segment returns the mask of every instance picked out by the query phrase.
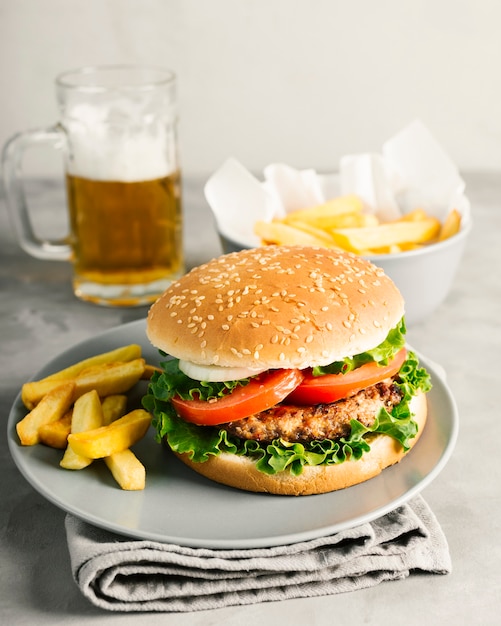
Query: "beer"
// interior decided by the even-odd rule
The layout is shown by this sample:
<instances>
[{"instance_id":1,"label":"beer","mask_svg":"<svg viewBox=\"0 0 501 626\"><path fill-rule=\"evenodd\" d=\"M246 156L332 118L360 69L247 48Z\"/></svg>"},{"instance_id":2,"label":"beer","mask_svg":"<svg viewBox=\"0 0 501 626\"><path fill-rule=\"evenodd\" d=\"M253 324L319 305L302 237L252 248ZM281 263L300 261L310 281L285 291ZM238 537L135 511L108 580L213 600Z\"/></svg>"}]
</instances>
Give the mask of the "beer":
<instances>
[{"instance_id":1,"label":"beer","mask_svg":"<svg viewBox=\"0 0 501 626\"><path fill-rule=\"evenodd\" d=\"M112 180L96 180L67 173L67 191L70 219L70 243L73 253L74 273L74 286L76 294L83 299L99 303L113 298L115 304L128 305L144 304L153 301L172 281L183 273L180 174L176 172L160 178L128 182ZM120 292L119 301L115 296Z\"/></svg>"},{"instance_id":2,"label":"beer","mask_svg":"<svg viewBox=\"0 0 501 626\"><path fill-rule=\"evenodd\" d=\"M59 108L59 122L50 128L22 133L10 140L9 157L5 162L7 185L7 205L12 214L19 242L28 253L38 258L71 261L73 265L73 289L78 298L103 305L132 306L151 303L183 272L181 191L177 145L177 116L176 77L172 71L163 68L121 65L82 68L59 75L56 80L56 92ZM56 146L61 146L65 164L70 231L66 239L40 239L33 231L23 199L20 162L27 145L46 142L50 139Z\"/></svg>"}]
</instances>

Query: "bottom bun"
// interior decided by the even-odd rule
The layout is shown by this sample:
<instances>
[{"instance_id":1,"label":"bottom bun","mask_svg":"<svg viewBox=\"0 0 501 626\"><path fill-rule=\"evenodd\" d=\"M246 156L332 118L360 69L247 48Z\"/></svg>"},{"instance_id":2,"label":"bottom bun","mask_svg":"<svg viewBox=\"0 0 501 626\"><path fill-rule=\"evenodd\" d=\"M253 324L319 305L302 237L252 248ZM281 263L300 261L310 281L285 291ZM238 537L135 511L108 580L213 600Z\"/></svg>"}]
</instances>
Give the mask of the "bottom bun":
<instances>
[{"instance_id":1,"label":"bottom bun","mask_svg":"<svg viewBox=\"0 0 501 626\"><path fill-rule=\"evenodd\" d=\"M302 473L296 476L287 471L272 475L265 474L256 469L256 463L247 457L224 453L218 456L210 456L206 462L196 463L192 461L187 453L181 454L175 453L180 460L198 473L216 482L247 491L296 496L326 493L355 485L375 477L384 469L399 462L409 451L404 451L401 445L390 436L379 434L370 438L371 449L358 460L348 460L338 465L305 466ZM420 393L412 399L410 406L419 430L410 443L411 448L416 444L425 426L427 415L427 401L424 393Z\"/></svg>"}]
</instances>

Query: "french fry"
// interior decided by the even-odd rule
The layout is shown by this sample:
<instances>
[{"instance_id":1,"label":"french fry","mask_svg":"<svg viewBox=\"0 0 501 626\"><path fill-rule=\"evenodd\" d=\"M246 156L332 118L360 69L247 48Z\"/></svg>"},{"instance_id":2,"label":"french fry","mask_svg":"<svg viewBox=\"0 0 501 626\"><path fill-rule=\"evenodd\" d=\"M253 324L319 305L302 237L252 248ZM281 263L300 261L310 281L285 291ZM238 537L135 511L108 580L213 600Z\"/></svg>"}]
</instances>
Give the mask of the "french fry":
<instances>
[{"instance_id":1,"label":"french fry","mask_svg":"<svg viewBox=\"0 0 501 626\"><path fill-rule=\"evenodd\" d=\"M320 237L304 231L291 225L278 222L270 222L258 221L255 225L254 230L256 235L266 244L291 245L327 246L333 244L332 238L326 234Z\"/></svg>"},{"instance_id":2,"label":"french fry","mask_svg":"<svg viewBox=\"0 0 501 626\"><path fill-rule=\"evenodd\" d=\"M457 209L452 209L447 216L440 230L438 238L439 241L442 241L458 233L461 226L461 215Z\"/></svg>"},{"instance_id":3,"label":"french fry","mask_svg":"<svg viewBox=\"0 0 501 626\"><path fill-rule=\"evenodd\" d=\"M146 471L144 466L129 448L119 452L117 452L109 456L104 458L104 462L111 472L114 478L121 488L125 490L141 490L145 488L145 483Z\"/></svg>"},{"instance_id":4,"label":"french fry","mask_svg":"<svg viewBox=\"0 0 501 626\"><path fill-rule=\"evenodd\" d=\"M440 222L434 218L428 218L423 220L411 221L401 220L389 223L382 224L376 227L341 229L331 232L335 242L342 248L359 254L364 251L407 243L422 243L433 240L438 235L440 228Z\"/></svg>"},{"instance_id":5,"label":"french fry","mask_svg":"<svg viewBox=\"0 0 501 626\"><path fill-rule=\"evenodd\" d=\"M21 397L24 404L28 409L33 409L43 396L47 394L50 390L54 388L57 381L71 380L75 378L85 370L102 364L130 361L141 357L141 346L137 344L130 344L111 351L93 356L52 374L40 380L26 383L22 386Z\"/></svg>"},{"instance_id":6,"label":"french fry","mask_svg":"<svg viewBox=\"0 0 501 626\"><path fill-rule=\"evenodd\" d=\"M318 242L323 241L325 246L333 246L334 242L328 231L317 225L304 221L297 221L288 223L282 222L286 227L291 227L300 231L308 234L315 238Z\"/></svg>"},{"instance_id":7,"label":"french fry","mask_svg":"<svg viewBox=\"0 0 501 626\"><path fill-rule=\"evenodd\" d=\"M51 380L72 379L79 375L82 371L91 367L108 363L125 362L133 360L141 357L141 346L137 344L130 344L111 351L99 354L86 359L48 376L42 380Z\"/></svg>"},{"instance_id":8,"label":"french fry","mask_svg":"<svg viewBox=\"0 0 501 626\"><path fill-rule=\"evenodd\" d=\"M67 446L67 438L71 431L72 409L70 409L63 417L53 422L44 425L39 428L39 435L40 443L56 449L65 449Z\"/></svg>"},{"instance_id":9,"label":"french fry","mask_svg":"<svg viewBox=\"0 0 501 626\"><path fill-rule=\"evenodd\" d=\"M332 218L325 218L318 221L317 226L329 232L334 229L344 228L376 226L380 223L376 215L369 213L354 213L337 216Z\"/></svg>"},{"instance_id":10,"label":"french fry","mask_svg":"<svg viewBox=\"0 0 501 626\"><path fill-rule=\"evenodd\" d=\"M127 362L109 363L89 368L81 372L75 379L75 393L78 396L92 389L96 390L100 397L124 393L132 388L139 380L144 372L145 362L144 358L138 358Z\"/></svg>"},{"instance_id":11,"label":"french fry","mask_svg":"<svg viewBox=\"0 0 501 626\"><path fill-rule=\"evenodd\" d=\"M106 396L102 401L103 420L102 425L105 426L125 415L127 404L127 396L122 394Z\"/></svg>"},{"instance_id":12,"label":"french fry","mask_svg":"<svg viewBox=\"0 0 501 626\"><path fill-rule=\"evenodd\" d=\"M26 408L30 410L34 409L41 400L64 382L61 380L48 381L42 380L40 381L27 382L22 387L21 398ZM71 381L74 385L74 381Z\"/></svg>"},{"instance_id":13,"label":"french fry","mask_svg":"<svg viewBox=\"0 0 501 626\"><path fill-rule=\"evenodd\" d=\"M305 221L313 223L318 219L322 219L336 217L346 214L350 214L362 212L363 208L363 202L357 195L346 195L344 196L336 197L320 205L294 211L288 214L285 220L300 221Z\"/></svg>"},{"instance_id":14,"label":"french fry","mask_svg":"<svg viewBox=\"0 0 501 626\"><path fill-rule=\"evenodd\" d=\"M143 437L148 429L151 421L151 415L143 409L136 409L106 426L80 433L71 433L68 437L68 445L78 454L94 459L107 457L127 449Z\"/></svg>"},{"instance_id":15,"label":"french fry","mask_svg":"<svg viewBox=\"0 0 501 626\"><path fill-rule=\"evenodd\" d=\"M74 434L96 429L102 426L103 422L103 413L100 399L96 390L91 390L78 398L75 402L72 417L71 428L71 432L68 436L68 442L72 434ZM66 450L64 455L60 462L60 466L65 469L78 470L88 466L92 463L93 459L75 452L68 443Z\"/></svg>"},{"instance_id":16,"label":"french fry","mask_svg":"<svg viewBox=\"0 0 501 626\"><path fill-rule=\"evenodd\" d=\"M58 420L70 409L74 397L75 383L71 381L65 382L59 381L57 386L44 396L34 409L29 412L16 426L18 436L22 445L34 445L40 442L39 431L40 427L51 422Z\"/></svg>"},{"instance_id":17,"label":"french fry","mask_svg":"<svg viewBox=\"0 0 501 626\"><path fill-rule=\"evenodd\" d=\"M143 465L130 449L127 449L104 458L105 463L111 472L116 481L123 490L141 490L145 488L145 476L146 472ZM103 427L122 417L126 412L127 397L124 395L114 395L104 398L102 402L103 414Z\"/></svg>"},{"instance_id":18,"label":"french fry","mask_svg":"<svg viewBox=\"0 0 501 626\"><path fill-rule=\"evenodd\" d=\"M83 370L73 379L75 386L75 399L92 389L96 389L101 397L116 394L124 393L133 387L143 375L146 360L140 358L125 362L104 363L92 366ZM24 403L28 408L35 407L42 398L53 389L60 385L60 380L43 380L23 385L22 398Z\"/></svg>"},{"instance_id":19,"label":"french fry","mask_svg":"<svg viewBox=\"0 0 501 626\"><path fill-rule=\"evenodd\" d=\"M145 366L144 371L141 377L141 379L147 380L151 379L152 376L154 372L157 372L162 373L163 370L161 368L145 362Z\"/></svg>"}]
</instances>

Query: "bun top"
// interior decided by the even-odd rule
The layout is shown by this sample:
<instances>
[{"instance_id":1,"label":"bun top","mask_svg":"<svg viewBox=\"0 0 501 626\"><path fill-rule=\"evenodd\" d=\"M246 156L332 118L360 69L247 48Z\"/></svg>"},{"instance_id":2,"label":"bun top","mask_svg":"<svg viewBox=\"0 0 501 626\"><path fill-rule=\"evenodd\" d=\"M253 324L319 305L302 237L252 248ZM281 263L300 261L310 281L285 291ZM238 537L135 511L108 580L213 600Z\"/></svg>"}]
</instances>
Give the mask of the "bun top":
<instances>
[{"instance_id":1,"label":"bun top","mask_svg":"<svg viewBox=\"0 0 501 626\"><path fill-rule=\"evenodd\" d=\"M172 284L150 308L147 321L147 335L152 344L172 356L198 364L258 369L285 368L301 368L323 365L369 350L380 344L404 314L404 301L396 286L382 270L363 258L347 252L322 248L298 246L267 246L224 255L194 269Z\"/></svg>"}]
</instances>

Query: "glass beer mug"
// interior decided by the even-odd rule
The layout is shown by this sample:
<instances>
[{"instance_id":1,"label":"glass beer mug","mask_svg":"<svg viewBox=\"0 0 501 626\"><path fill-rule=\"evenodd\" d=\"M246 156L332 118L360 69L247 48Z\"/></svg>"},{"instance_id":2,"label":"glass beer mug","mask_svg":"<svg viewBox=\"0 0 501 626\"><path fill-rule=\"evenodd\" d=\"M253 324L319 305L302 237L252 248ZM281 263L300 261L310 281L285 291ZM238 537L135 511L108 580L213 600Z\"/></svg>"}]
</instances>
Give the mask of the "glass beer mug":
<instances>
[{"instance_id":1,"label":"glass beer mug","mask_svg":"<svg viewBox=\"0 0 501 626\"><path fill-rule=\"evenodd\" d=\"M104 305L131 306L150 303L183 273L182 214L177 142L176 77L170 70L130 66L104 66L67 72L56 78L56 91L61 121L49 129L19 133L6 144L3 154L3 170L7 203L19 242L24 250L37 258L72 260L74 292L81 299ZM35 143L49 143L61 148L64 154L70 233L65 241L41 241L33 231L20 173L24 151Z\"/></svg>"}]
</instances>

